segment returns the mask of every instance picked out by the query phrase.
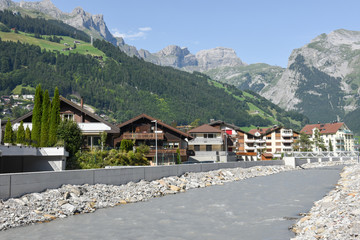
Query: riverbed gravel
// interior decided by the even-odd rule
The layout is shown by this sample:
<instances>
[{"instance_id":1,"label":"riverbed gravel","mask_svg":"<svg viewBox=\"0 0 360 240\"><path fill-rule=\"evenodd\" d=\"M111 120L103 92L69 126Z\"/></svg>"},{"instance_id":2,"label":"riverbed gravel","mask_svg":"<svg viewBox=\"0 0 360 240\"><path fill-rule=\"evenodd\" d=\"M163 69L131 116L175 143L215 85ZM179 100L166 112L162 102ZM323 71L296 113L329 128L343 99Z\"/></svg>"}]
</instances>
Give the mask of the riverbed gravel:
<instances>
[{"instance_id":1,"label":"riverbed gravel","mask_svg":"<svg viewBox=\"0 0 360 240\"><path fill-rule=\"evenodd\" d=\"M294 240L327 239L345 240L356 239L360 239L360 164L355 164L344 168L340 179L334 189L327 194L324 198L314 203L314 205L308 213L295 224L292 228L296 235Z\"/></svg>"}]
</instances>

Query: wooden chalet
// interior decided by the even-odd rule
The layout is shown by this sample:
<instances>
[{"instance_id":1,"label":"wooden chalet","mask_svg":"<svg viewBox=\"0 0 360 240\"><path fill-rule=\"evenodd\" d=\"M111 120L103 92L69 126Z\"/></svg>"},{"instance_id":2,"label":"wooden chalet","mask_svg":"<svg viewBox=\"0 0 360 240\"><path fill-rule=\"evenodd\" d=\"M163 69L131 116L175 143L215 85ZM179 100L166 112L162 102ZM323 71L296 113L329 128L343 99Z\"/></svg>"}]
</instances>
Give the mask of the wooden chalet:
<instances>
[{"instance_id":1,"label":"wooden chalet","mask_svg":"<svg viewBox=\"0 0 360 240\"><path fill-rule=\"evenodd\" d=\"M122 140L126 139L135 141L135 147L144 144L150 147L150 151L147 158L155 163L156 143L156 138L157 140L158 164L171 164L176 162L177 152L179 148L182 161L186 161L189 154L187 150L188 146L188 141L193 138L189 135L173 127L145 114L142 114L116 126L120 129L120 136L114 140L114 146L119 147Z\"/></svg>"},{"instance_id":2,"label":"wooden chalet","mask_svg":"<svg viewBox=\"0 0 360 240\"><path fill-rule=\"evenodd\" d=\"M116 126L106 121L97 115L89 111L84 108L83 99L79 105L61 96L60 97L60 116L62 120L71 120L76 122L81 130L84 137L83 147L90 148L100 145L100 136L103 132L107 132L107 138L106 145L113 147L114 139L119 136L119 128ZM12 121L12 125L15 131L23 120L24 126L25 129L28 125L31 130L32 128L32 111ZM7 122L3 123L3 125Z\"/></svg>"}]
</instances>

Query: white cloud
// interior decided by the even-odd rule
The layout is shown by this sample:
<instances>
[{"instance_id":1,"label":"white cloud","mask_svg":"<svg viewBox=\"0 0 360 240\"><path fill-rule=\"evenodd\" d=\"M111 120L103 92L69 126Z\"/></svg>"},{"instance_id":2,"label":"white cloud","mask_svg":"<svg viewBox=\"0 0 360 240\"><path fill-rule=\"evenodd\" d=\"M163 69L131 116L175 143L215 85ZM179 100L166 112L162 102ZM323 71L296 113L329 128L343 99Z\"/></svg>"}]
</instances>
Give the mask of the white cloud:
<instances>
[{"instance_id":1,"label":"white cloud","mask_svg":"<svg viewBox=\"0 0 360 240\"><path fill-rule=\"evenodd\" d=\"M140 27L139 30L140 31L144 32L149 31L153 30L152 29L151 27Z\"/></svg>"},{"instance_id":2,"label":"white cloud","mask_svg":"<svg viewBox=\"0 0 360 240\"><path fill-rule=\"evenodd\" d=\"M116 37L120 37L124 39L133 40L142 39L146 39L147 33L148 32L152 30L152 28L150 27L142 27L138 28L138 31L131 31L126 33L122 33L117 29L112 29L113 35Z\"/></svg>"}]
</instances>

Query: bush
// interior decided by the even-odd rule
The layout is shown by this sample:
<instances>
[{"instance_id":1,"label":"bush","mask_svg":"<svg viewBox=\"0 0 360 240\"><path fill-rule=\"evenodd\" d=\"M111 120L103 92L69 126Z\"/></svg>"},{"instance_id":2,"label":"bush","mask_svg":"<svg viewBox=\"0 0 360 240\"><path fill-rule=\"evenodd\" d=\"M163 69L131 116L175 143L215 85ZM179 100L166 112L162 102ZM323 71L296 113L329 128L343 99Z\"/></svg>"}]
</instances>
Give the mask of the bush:
<instances>
[{"instance_id":1,"label":"bush","mask_svg":"<svg viewBox=\"0 0 360 240\"><path fill-rule=\"evenodd\" d=\"M82 136L81 131L79 127L76 122L72 121L62 121L59 125L57 132L58 137L59 139L64 141L65 148L69 153L70 158L71 157L76 155L75 154L80 148L82 144Z\"/></svg>"}]
</instances>

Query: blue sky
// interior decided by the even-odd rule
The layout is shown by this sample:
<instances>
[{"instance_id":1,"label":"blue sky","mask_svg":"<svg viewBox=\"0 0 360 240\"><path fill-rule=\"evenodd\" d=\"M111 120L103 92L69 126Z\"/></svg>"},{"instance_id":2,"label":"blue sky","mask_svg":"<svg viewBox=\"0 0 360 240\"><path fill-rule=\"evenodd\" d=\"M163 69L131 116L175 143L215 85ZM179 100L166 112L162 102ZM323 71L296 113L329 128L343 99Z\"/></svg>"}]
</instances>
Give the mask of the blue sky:
<instances>
[{"instance_id":1,"label":"blue sky","mask_svg":"<svg viewBox=\"0 0 360 240\"><path fill-rule=\"evenodd\" d=\"M234 49L239 57L248 64L260 62L286 67L288 59L292 50L301 47L321 33L329 33L334 30L342 28L350 30L360 31L360 1L354 0L270 0L184 0L180 1L166 0L104 0L100 1L86 0L51 0L55 5L64 12L71 12L75 7L80 6L86 11L95 14L102 14L110 31L116 35L125 37L125 42L138 48L142 48L152 52L156 52L169 45L176 45L187 48L194 54L200 50L213 48L221 46Z\"/></svg>"}]
</instances>

